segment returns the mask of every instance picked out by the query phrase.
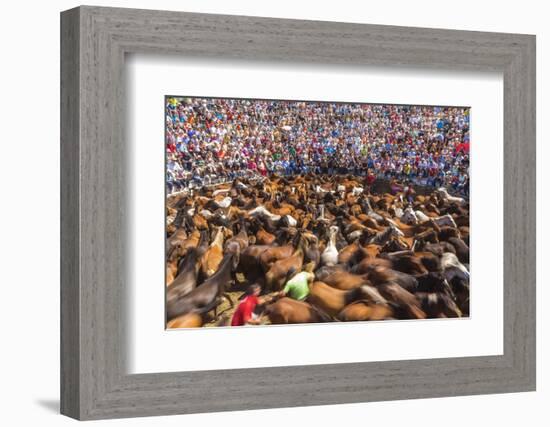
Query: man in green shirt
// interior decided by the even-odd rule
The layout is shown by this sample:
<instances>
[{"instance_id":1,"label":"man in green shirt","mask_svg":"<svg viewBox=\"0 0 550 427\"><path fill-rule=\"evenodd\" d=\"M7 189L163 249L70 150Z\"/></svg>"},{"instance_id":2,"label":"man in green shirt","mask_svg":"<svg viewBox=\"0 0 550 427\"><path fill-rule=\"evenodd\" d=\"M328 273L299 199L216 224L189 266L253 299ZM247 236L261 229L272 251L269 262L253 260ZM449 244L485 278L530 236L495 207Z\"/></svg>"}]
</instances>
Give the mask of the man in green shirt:
<instances>
[{"instance_id":1,"label":"man in green shirt","mask_svg":"<svg viewBox=\"0 0 550 427\"><path fill-rule=\"evenodd\" d=\"M305 300L309 294L309 284L312 283L315 276L314 273L304 271L297 274L288 281L285 285L283 289L280 294L282 296L287 296L291 298L296 300L301 301Z\"/></svg>"}]
</instances>

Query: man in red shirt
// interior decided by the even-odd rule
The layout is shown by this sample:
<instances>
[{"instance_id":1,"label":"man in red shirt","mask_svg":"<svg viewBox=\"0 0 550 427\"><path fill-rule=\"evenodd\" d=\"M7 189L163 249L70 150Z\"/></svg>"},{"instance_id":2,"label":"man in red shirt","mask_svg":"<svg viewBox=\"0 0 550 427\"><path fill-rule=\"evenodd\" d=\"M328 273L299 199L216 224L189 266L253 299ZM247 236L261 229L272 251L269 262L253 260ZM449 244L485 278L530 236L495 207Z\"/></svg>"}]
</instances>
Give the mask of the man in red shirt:
<instances>
[{"instance_id":1,"label":"man in red shirt","mask_svg":"<svg viewBox=\"0 0 550 427\"><path fill-rule=\"evenodd\" d=\"M256 307L260 302L258 297L261 291L261 287L257 284L253 284L248 287L246 291L246 296L240 303L233 315L231 322L231 326L241 326L249 324L259 324L259 319L253 319L252 315Z\"/></svg>"},{"instance_id":2,"label":"man in red shirt","mask_svg":"<svg viewBox=\"0 0 550 427\"><path fill-rule=\"evenodd\" d=\"M376 179L376 177L373 172L369 169L368 168L366 180L367 184L369 187L370 188Z\"/></svg>"}]
</instances>

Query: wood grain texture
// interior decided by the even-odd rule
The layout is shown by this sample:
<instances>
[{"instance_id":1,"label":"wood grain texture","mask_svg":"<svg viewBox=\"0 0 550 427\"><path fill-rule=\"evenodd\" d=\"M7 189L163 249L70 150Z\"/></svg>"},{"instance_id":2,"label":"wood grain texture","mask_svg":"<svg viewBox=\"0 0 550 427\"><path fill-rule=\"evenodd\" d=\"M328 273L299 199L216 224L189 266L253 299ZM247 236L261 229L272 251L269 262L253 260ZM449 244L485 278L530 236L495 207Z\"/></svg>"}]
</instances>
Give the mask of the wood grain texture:
<instances>
[{"instance_id":1,"label":"wood grain texture","mask_svg":"<svg viewBox=\"0 0 550 427\"><path fill-rule=\"evenodd\" d=\"M79 68L79 10L72 10L65 13L61 22L61 77L62 99L60 115L61 119L60 135L61 139L60 162L62 170L61 179L61 240L61 342L61 412L76 418L80 412L80 388L79 375L80 371L79 342L80 307L79 252L79 160Z\"/></svg>"},{"instance_id":2,"label":"wood grain texture","mask_svg":"<svg viewBox=\"0 0 550 427\"><path fill-rule=\"evenodd\" d=\"M83 7L62 13L62 382L62 413L78 419L92 419L252 409L535 390L535 36L278 19L109 8ZM379 65L504 72L504 354L500 356L266 368L213 371L127 375L125 367L125 294L129 275L126 252L130 236L125 226L128 159L124 127L125 101L124 56L129 53L171 54L206 58L275 61L291 61L295 64L356 67Z\"/></svg>"}]
</instances>

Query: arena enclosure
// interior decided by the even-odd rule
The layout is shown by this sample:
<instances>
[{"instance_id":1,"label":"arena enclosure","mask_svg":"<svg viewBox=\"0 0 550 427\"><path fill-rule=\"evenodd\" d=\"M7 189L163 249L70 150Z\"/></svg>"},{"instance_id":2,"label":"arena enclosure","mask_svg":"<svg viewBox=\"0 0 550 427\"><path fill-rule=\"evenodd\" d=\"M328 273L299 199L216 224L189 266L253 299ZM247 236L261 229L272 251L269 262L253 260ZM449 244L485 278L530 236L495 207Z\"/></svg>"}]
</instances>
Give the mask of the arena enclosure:
<instances>
[{"instance_id":1,"label":"arena enclosure","mask_svg":"<svg viewBox=\"0 0 550 427\"><path fill-rule=\"evenodd\" d=\"M167 95L164 99L165 134L166 240L165 251L166 325L168 329L206 327L364 321L411 320L470 317L469 225L470 107L460 106L413 105L200 97Z\"/></svg>"}]
</instances>

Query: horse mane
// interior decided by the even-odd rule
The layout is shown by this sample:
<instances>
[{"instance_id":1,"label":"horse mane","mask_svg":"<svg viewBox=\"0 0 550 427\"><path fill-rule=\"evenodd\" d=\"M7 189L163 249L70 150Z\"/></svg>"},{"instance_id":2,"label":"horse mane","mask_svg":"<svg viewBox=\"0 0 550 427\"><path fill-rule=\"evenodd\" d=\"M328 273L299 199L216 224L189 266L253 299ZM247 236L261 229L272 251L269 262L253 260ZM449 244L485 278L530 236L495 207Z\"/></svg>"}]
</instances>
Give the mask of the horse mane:
<instances>
[{"instance_id":1,"label":"horse mane","mask_svg":"<svg viewBox=\"0 0 550 427\"><path fill-rule=\"evenodd\" d=\"M392 226L390 222L390 225L383 231L377 233L371 238L370 243L377 244L378 244L387 238L392 232Z\"/></svg>"},{"instance_id":2,"label":"horse mane","mask_svg":"<svg viewBox=\"0 0 550 427\"><path fill-rule=\"evenodd\" d=\"M183 223L185 219L186 213L184 208L183 207L179 207L176 216L173 222L173 223L176 228L176 229L180 228Z\"/></svg>"},{"instance_id":3,"label":"horse mane","mask_svg":"<svg viewBox=\"0 0 550 427\"><path fill-rule=\"evenodd\" d=\"M198 258L198 252L197 248L191 247L187 250L187 251L185 255L179 260L177 267L177 274L181 273L182 267L185 263L190 262L196 263L196 262Z\"/></svg>"},{"instance_id":4,"label":"horse mane","mask_svg":"<svg viewBox=\"0 0 550 427\"><path fill-rule=\"evenodd\" d=\"M198 256L202 256L203 254L207 249L209 242L209 232L206 230L204 230L200 232L200 237L196 248Z\"/></svg>"}]
</instances>

